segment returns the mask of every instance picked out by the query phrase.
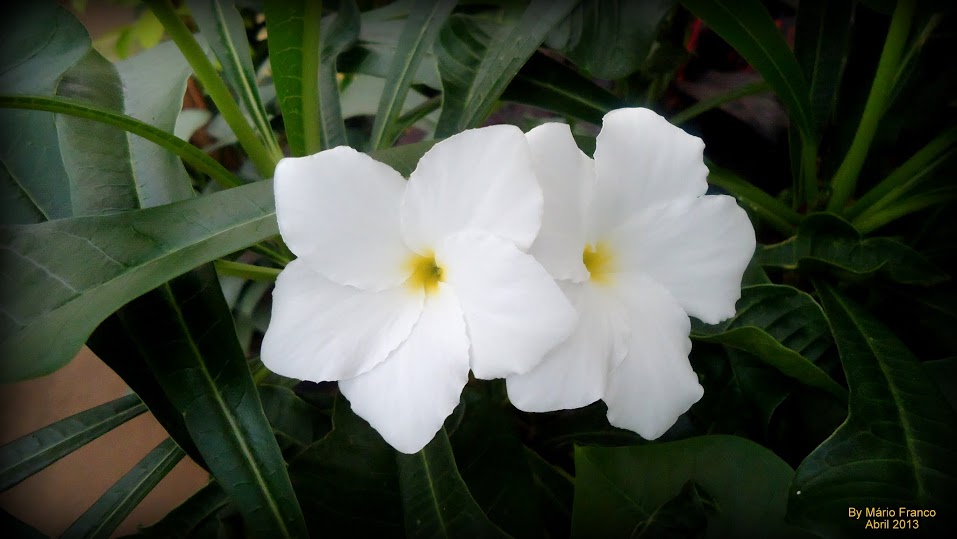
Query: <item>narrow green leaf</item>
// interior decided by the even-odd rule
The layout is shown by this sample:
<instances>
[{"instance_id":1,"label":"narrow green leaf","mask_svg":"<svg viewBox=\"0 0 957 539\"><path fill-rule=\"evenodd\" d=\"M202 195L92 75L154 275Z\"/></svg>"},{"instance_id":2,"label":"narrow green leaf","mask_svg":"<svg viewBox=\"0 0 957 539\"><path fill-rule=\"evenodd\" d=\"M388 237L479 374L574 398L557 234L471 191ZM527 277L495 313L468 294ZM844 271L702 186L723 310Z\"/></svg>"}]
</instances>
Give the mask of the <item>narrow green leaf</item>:
<instances>
[{"instance_id":1,"label":"narrow green leaf","mask_svg":"<svg viewBox=\"0 0 957 539\"><path fill-rule=\"evenodd\" d=\"M260 280L265 281L274 282L278 276L281 270L277 268L267 267L224 260L217 260L214 264L218 272L222 275L241 277L245 279Z\"/></svg>"},{"instance_id":2,"label":"narrow green leaf","mask_svg":"<svg viewBox=\"0 0 957 539\"><path fill-rule=\"evenodd\" d=\"M577 5L579 0L562 0L556 1L532 0L522 15L510 25L502 26L487 49L480 49L482 56L477 65L473 62L465 63L459 58L464 45L457 43L461 38L457 36L455 26L448 24L441 33L436 52L444 92L443 109L436 132L436 138L443 138L477 125L484 119L511 81L544 40L547 33Z\"/></svg>"},{"instance_id":3,"label":"narrow green leaf","mask_svg":"<svg viewBox=\"0 0 957 539\"><path fill-rule=\"evenodd\" d=\"M405 511L405 529L407 537L509 537L488 519L470 493L457 468L449 441L443 428L427 446L414 455L396 454L403 504Z\"/></svg>"},{"instance_id":4,"label":"narrow green leaf","mask_svg":"<svg viewBox=\"0 0 957 539\"><path fill-rule=\"evenodd\" d=\"M257 386L265 414L273 430L286 436L304 448L321 438L331 430L331 423L328 417L321 415L318 409L297 396L291 388L268 384L261 384Z\"/></svg>"},{"instance_id":5,"label":"narrow green leaf","mask_svg":"<svg viewBox=\"0 0 957 539\"><path fill-rule=\"evenodd\" d=\"M576 485L572 537L630 537L633 530L651 517L658 508L678 495L690 480L706 494L712 498L719 511L708 515L708 535L716 537L758 537L777 536L787 528L784 522L788 488L793 475L792 469L774 453L746 439L724 435L698 437L676 442L622 448L575 447Z\"/></svg>"},{"instance_id":6,"label":"narrow green leaf","mask_svg":"<svg viewBox=\"0 0 957 539\"><path fill-rule=\"evenodd\" d=\"M646 60L657 37L659 25L677 2L673 0L658 0L637 2L629 0L584 0L548 33L547 43L549 47L556 49L587 74L600 79L615 80L624 78L638 70Z\"/></svg>"},{"instance_id":7,"label":"narrow green leaf","mask_svg":"<svg viewBox=\"0 0 957 539\"><path fill-rule=\"evenodd\" d=\"M781 99L788 111L792 121L797 125L805 140L815 140L818 135L810 101L808 85L794 56L781 33L766 10L758 0L683 0L683 4L695 15L699 17L758 71Z\"/></svg>"},{"instance_id":8,"label":"narrow green leaf","mask_svg":"<svg viewBox=\"0 0 957 539\"><path fill-rule=\"evenodd\" d=\"M757 95L769 92L771 90L768 84L764 80L760 80L755 82L742 85L726 92L707 99L702 100L672 116L669 121L675 125L681 125L706 112L747 96Z\"/></svg>"},{"instance_id":9,"label":"narrow green leaf","mask_svg":"<svg viewBox=\"0 0 957 539\"><path fill-rule=\"evenodd\" d=\"M264 3L271 65L279 105L282 113L290 148L295 157L316 153L321 149L319 124L320 102L317 73L320 65L320 20L322 12L322 2L307 0L278 0Z\"/></svg>"},{"instance_id":10,"label":"narrow green leaf","mask_svg":"<svg viewBox=\"0 0 957 539\"><path fill-rule=\"evenodd\" d=\"M419 65L426 51L430 49L440 29L448 18L456 4L456 0L413 0L394 55L392 65L386 78L385 89L380 99L370 139L370 149L378 149L390 146L399 134L393 127L405 103L405 99Z\"/></svg>"},{"instance_id":11,"label":"narrow green leaf","mask_svg":"<svg viewBox=\"0 0 957 539\"><path fill-rule=\"evenodd\" d=\"M396 60L396 51L400 37L405 26L405 19L408 14L409 2L397 2L381 8L361 13L360 34L356 45L341 55L338 64L340 71L347 73L360 73L385 79ZM441 84L436 65L436 58L431 49L425 51L412 80L414 84L423 84L435 89L441 89ZM405 10L393 9L405 7Z\"/></svg>"},{"instance_id":12,"label":"narrow green leaf","mask_svg":"<svg viewBox=\"0 0 957 539\"><path fill-rule=\"evenodd\" d=\"M809 94L812 111L819 130L829 121L837 99L846 60L853 25L855 4L852 0L806 0L800 4L797 15L794 49L795 56L810 87Z\"/></svg>"},{"instance_id":13,"label":"narrow green leaf","mask_svg":"<svg viewBox=\"0 0 957 539\"><path fill-rule=\"evenodd\" d=\"M0 264L6 269L0 277L0 303L6 308L0 315L0 328L4 328L0 380L25 379L50 372L69 362L98 324L129 301L191 269L278 234L271 181L263 181L211 195L152 208L100 216L70 218L33 225L0 227ZM434 142L427 142L369 154L405 174Z\"/></svg>"},{"instance_id":14,"label":"narrow green leaf","mask_svg":"<svg viewBox=\"0 0 957 539\"><path fill-rule=\"evenodd\" d=\"M207 266L172 280L156 292L143 297L123 310L119 317L136 319L138 330L134 336L148 364L170 400L184 418L187 429L216 479L236 504L252 534L258 536L302 537L306 535L304 521L289 479L282 456L264 412L232 324L232 318L212 268Z\"/></svg>"},{"instance_id":15,"label":"narrow green leaf","mask_svg":"<svg viewBox=\"0 0 957 539\"><path fill-rule=\"evenodd\" d=\"M166 439L148 454L102 496L60 536L65 539L82 538L108 538L129 514L185 455L172 439Z\"/></svg>"},{"instance_id":16,"label":"narrow green leaf","mask_svg":"<svg viewBox=\"0 0 957 539\"><path fill-rule=\"evenodd\" d=\"M735 197L744 205L755 213L776 230L786 234L793 234L802 218L799 214L780 201L774 198L759 188L729 171L708 162L709 169L708 182L724 190Z\"/></svg>"},{"instance_id":17,"label":"narrow green leaf","mask_svg":"<svg viewBox=\"0 0 957 539\"><path fill-rule=\"evenodd\" d=\"M890 330L832 286L824 283L816 284L839 350L850 390L848 417L844 424L800 464L794 477L789 504L789 517L818 533L835 534L861 533L865 522L849 517L847 508L886 507L892 508L935 509L944 519L953 517L942 513L953 507L953 493L957 483L957 437L953 428L957 417L942 396L939 389L921 368L918 361ZM928 527L934 523L922 518L920 523Z\"/></svg>"},{"instance_id":18,"label":"narrow green leaf","mask_svg":"<svg viewBox=\"0 0 957 539\"><path fill-rule=\"evenodd\" d=\"M927 285L938 283L948 279L948 275L917 252L897 240L882 237L863 239L858 231L843 219L832 214L821 213L809 216L801 224L796 236L780 243L764 247L757 255L763 266L797 270L806 274L815 274L823 272L837 272L841 277L859 280L868 278L879 272L887 278L900 283Z\"/></svg>"},{"instance_id":19,"label":"narrow green leaf","mask_svg":"<svg viewBox=\"0 0 957 539\"><path fill-rule=\"evenodd\" d=\"M229 503L229 497L219 484L214 481L208 484L171 511L158 522L140 530L141 535L158 539L184 539L198 536L195 532L199 530L208 519L212 518Z\"/></svg>"},{"instance_id":20,"label":"narrow green leaf","mask_svg":"<svg viewBox=\"0 0 957 539\"><path fill-rule=\"evenodd\" d=\"M831 345L830 335L824 315L820 307L809 295L790 286L768 284L745 287L737 304L737 312L735 316L719 324L713 325L695 324L691 335L698 340L717 343L752 354L757 359L806 385L824 390L841 399L846 399L847 391L813 362Z\"/></svg>"},{"instance_id":21,"label":"narrow green leaf","mask_svg":"<svg viewBox=\"0 0 957 539\"><path fill-rule=\"evenodd\" d=\"M248 47L244 23L235 5L224 0L190 0L188 3L191 14L199 29L222 66L225 77L239 99L270 152L279 157L282 153L269 122L267 114L257 87L255 72Z\"/></svg>"},{"instance_id":22,"label":"narrow green leaf","mask_svg":"<svg viewBox=\"0 0 957 539\"><path fill-rule=\"evenodd\" d=\"M0 448L0 491L6 490L100 436L146 411L146 407L136 394L123 397L70 416L6 444Z\"/></svg>"},{"instance_id":23,"label":"narrow green leaf","mask_svg":"<svg viewBox=\"0 0 957 539\"><path fill-rule=\"evenodd\" d=\"M338 56L353 45L358 38L359 33L360 15L355 0L338 0L338 8L335 14L323 17L320 44L320 58L318 86L319 98L322 105L319 109L320 123L321 150L348 144L343 116L339 99L339 91L337 63Z\"/></svg>"}]
</instances>

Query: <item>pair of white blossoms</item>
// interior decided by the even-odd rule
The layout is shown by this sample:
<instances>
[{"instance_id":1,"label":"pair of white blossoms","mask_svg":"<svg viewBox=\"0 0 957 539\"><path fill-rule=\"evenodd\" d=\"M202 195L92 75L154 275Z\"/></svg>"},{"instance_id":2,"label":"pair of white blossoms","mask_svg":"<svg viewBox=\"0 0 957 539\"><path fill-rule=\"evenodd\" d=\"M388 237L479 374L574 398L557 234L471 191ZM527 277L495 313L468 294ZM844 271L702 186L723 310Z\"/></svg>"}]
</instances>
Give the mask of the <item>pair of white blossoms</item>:
<instances>
[{"instance_id":1,"label":"pair of white blossoms","mask_svg":"<svg viewBox=\"0 0 957 539\"><path fill-rule=\"evenodd\" d=\"M311 381L336 381L355 411L399 451L412 454L427 445L456 406L471 371L479 379L505 378L510 401L520 410L537 412L578 408L602 399L607 405L609 422L652 440L662 434L704 394L690 363L690 315L712 324L734 315L743 272L755 249L754 230L745 212L729 196L706 196L708 168L703 164L703 143L650 110L618 109L605 116L592 161L579 150L567 125L550 122L524 134L517 127L501 125L466 131L438 143L422 157L407 182L397 171L345 146L307 157L282 159L274 173L277 215L282 237L297 256L279 275L273 297L272 319L262 346L262 360L269 369L284 376Z\"/></svg>"}]
</instances>

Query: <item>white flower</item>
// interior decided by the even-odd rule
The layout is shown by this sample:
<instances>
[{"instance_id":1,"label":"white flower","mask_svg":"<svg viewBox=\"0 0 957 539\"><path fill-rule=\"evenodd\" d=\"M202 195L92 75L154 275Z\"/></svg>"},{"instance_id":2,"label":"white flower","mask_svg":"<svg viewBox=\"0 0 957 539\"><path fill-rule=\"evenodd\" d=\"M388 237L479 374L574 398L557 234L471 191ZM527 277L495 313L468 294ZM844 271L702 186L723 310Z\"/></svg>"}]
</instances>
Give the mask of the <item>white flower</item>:
<instances>
[{"instance_id":1,"label":"white flower","mask_svg":"<svg viewBox=\"0 0 957 539\"><path fill-rule=\"evenodd\" d=\"M397 171L345 146L307 157L283 159L274 173L277 216L282 236L297 258L279 275L274 292L272 318L262 346L262 360L270 370L289 377L314 381L336 381L357 414L364 418L396 449L413 454L429 442L457 404L471 368L477 378L496 378L528 371L573 330L577 315L548 273L526 250L533 243L541 224L543 201L524 134L514 126L495 126L463 132L435 145L421 160L407 182Z\"/></svg>"},{"instance_id":2,"label":"white flower","mask_svg":"<svg viewBox=\"0 0 957 539\"><path fill-rule=\"evenodd\" d=\"M577 330L530 372L507 377L508 396L518 409L539 412L582 407L600 399L607 403L609 423L655 440L704 394L687 358L691 348L689 315L711 324L734 315L743 272L755 249L754 230L746 214L729 196L705 196L708 170L703 161L703 142L669 123L648 109L620 109L606 114L592 161L578 149L566 125L546 123L527 134L546 203L541 232L530 251L557 280L580 314Z\"/></svg>"}]
</instances>

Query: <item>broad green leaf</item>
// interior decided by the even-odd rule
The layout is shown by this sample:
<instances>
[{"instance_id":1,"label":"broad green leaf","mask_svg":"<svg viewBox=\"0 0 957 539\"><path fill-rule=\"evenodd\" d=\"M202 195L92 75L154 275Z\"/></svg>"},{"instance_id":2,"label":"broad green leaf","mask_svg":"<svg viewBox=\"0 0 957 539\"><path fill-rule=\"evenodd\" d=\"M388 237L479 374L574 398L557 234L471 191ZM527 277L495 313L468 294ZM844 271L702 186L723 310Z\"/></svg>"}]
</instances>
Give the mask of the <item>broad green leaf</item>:
<instances>
[{"instance_id":1,"label":"broad green leaf","mask_svg":"<svg viewBox=\"0 0 957 539\"><path fill-rule=\"evenodd\" d=\"M954 409L957 410L957 356L953 356L937 360L923 362L922 367L930 378L934 379L939 386L943 395Z\"/></svg>"},{"instance_id":2,"label":"broad green leaf","mask_svg":"<svg viewBox=\"0 0 957 539\"><path fill-rule=\"evenodd\" d=\"M707 515L715 511L714 501L692 481L688 481L678 495L654 509L646 520L636 527L630 536L637 537L652 537L661 538L672 537L679 538L700 535L707 525Z\"/></svg>"},{"instance_id":3,"label":"broad green leaf","mask_svg":"<svg viewBox=\"0 0 957 539\"><path fill-rule=\"evenodd\" d=\"M214 518L219 511L228 505L229 498L225 491L215 481L208 484L171 511L158 522L140 530L141 535L158 539L184 539L191 537L203 536L197 533L209 519Z\"/></svg>"},{"instance_id":4,"label":"broad green leaf","mask_svg":"<svg viewBox=\"0 0 957 539\"><path fill-rule=\"evenodd\" d=\"M412 455L396 453L404 511L406 537L509 537L491 522L476 502L459 473L445 429L440 429L432 441L417 453Z\"/></svg>"},{"instance_id":5,"label":"broad green leaf","mask_svg":"<svg viewBox=\"0 0 957 539\"><path fill-rule=\"evenodd\" d=\"M804 384L824 390L841 399L846 398L846 390L836 382L814 362L831 344L827 322L820 307L809 295L790 286L769 284L745 287L737 304L736 316L714 326L695 323L692 336L699 340L718 343L750 354L757 359Z\"/></svg>"},{"instance_id":6,"label":"broad green leaf","mask_svg":"<svg viewBox=\"0 0 957 539\"><path fill-rule=\"evenodd\" d=\"M188 78L193 71L174 42L166 42L115 65L125 90L124 110L127 115L168 133L173 133L179 116ZM133 174L139 201L138 207L149 207L193 197L193 188L182 161L175 153L155 143L127 132Z\"/></svg>"},{"instance_id":7,"label":"broad green leaf","mask_svg":"<svg viewBox=\"0 0 957 539\"><path fill-rule=\"evenodd\" d=\"M129 514L185 455L172 439L166 439L148 454L108 490L59 537L68 539L81 538L108 538Z\"/></svg>"},{"instance_id":8,"label":"broad green leaf","mask_svg":"<svg viewBox=\"0 0 957 539\"><path fill-rule=\"evenodd\" d=\"M36 222L50 218L61 218L73 215L72 190L70 186L71 173L65 167L60 153L56 119L53 115L24 111L0 110L0 122L4 126L0 133L0 170L4 169L2 192L4 223ZM49 2L33 2L19 5L7 4L0 19L0 35L3 39L0 49L0 94L35 94L51 96L56 94L62 77L89 54L93 54L89 37L82 25L66 9ZM73 76L83 78L83 72L72 71Z\"/></svg>"},{"instance_id":9,"label":"broad green leaf","mask_svg":"<svg viewBox=\"0 0 957 539\"><path fill-rule=\"evenodd\" d=\"M658 0L637 2L629 0L583 0L568 16L552 29L547 38L548 46L558 50L578 67L593 77L610 80L621 79L637 71L645 61L656 39L660 23L676 4L676 0Z\"/></svg>"},{"instance_id":10,"label":"broad green leaf","mask_svg":"<svg viewBox=\"0 0 957 539\"><path fill-rule=\"evenodd\" d=\"M390 146L399 133L394 130L394 125L403 107L409 89L425 52L430 49L440 29L448 18L457 0L413 0L411 7L397 45L392 64L385 82L385 88L381 96L370 139L370 148L377 149Z\"/></svg>"},{"instance_id":11,"label":"broad green leaf","mask_svg":"<svg viewBox=\"0 0 957 539\"><path fill-rule=\"evenodd\" d=\"M294 156L308 155L320 151L320 99L317 74L320 64L320 27L318 23L322 12L322 2L307 0L278 0L264 3L271 65L279 105L282 113L290 148Z\"/></svg>"},{"instance_id":12,"label":"broad green leaf","mask_svg":"<svg viewBox=\"0 0 957 539\"><path fill-rule=\"evenodd\" d=\"M0 491L4 491L82 446L146 411L146 407L137 395L129 395L70 416L6 444L0 448Z\"/></svg>"},{"instance_id":13,"label":"broad green leaf","mask_svg":"<svg viewBox=\"0 0 957 539\"><path fill-rule=\"evenodd\" d=\"M758 255L762 266L783 268L809 274L825 271L837 272L842 278L861 280L879 272L891 280L899 283L927 285L934 284L948 279L948 275L910 247L894 239L882 237L863 239L850 223L833 214L823 213L810 215L801 223L797 235L780 243L764 247Z\"/></svg>"},{"instance_id":14,"label":"broad green leaf","mask_svg":"<svg viewBox=\"0 0 957 539\"><path fill-rule=\"evenodd\" d=\"M225 0L190 0L188 3L191 15L222 67L225 78L234 91L243 107L270 151L278 155L282 154L274 135L256 83L256 77L249 49L243 20L234 4Z\"/></svg>"},{"instance_id":15,"label":"broad green leaf","mask_svg":"<svg viewBox=\"0 0 957 539\"><path fill-rule=\"evenodd\" d=\"M795 56L810 87L809 94L812 111L819 129L824 127L829 121L836 102L844 69L853 23L855 3L851 0L806 0L800 4L797 16L794 49Z\"/></svg>"},{"instance_id":16,"label":"broad green leaf","mask_svg":"<svg viewBox=\"0 0 957 539\"><path fill-rule=\"evenodd\" d=\"M64 219L33 225L0 227L0 245L4 246L0 261L5 270L0 279L0 303L5 306L0 325L5 331L3 337L4 364L0 368L0 380L6 381L37 376L53 371L69 361L100 322L132 299L197 266L222 257L277 234L272 182L264 181L202 197L151 208L115 214ZM370 154L404 173L434 142L428 142Z\"/></svg>"},{"instance_id":17,"label":"broad green leaf","mask_svg":"<svg viewBox=\"0 0 957 539\"><path fill-rule=\"evenodd\" d=\"M293 390L286 387L266 384L257 386L265 414L275 433L284 435L297 444L303 447L307 446L321 438L331 430L331 423L328 417L321 414L318 409L305 401L295 394Z\"/></svg>"},{"instance_id":18,"label":"broad green leaf","mask_svg":"<svg viewBox=\"0 0 957 539\"><path fill-rule=\"evenodd\" d=\"M358 38L360 22L358 8L354 0L338 0L338 8L334 14L323 17L321 24L320 53L320 63L318 73L318 89L321 106L319 110L320 120L319 124L321 149L328 149L348 143L339 97L339 91L337 63L338 56L353 45Z\"/></svg>"},{"instance_id":19,"label":"broad green leaf","mask_svg":"<svg viewBox=\"0 0 957 539\"><path fill-rule=\"evenodd\" d=\"M656 509L677 496L688 481L693 481L703 493L713 499L718 511L708 515L708 535L715 537L777 537L785 528L784 521L787 499L787 490L793 475L792 469L772 452L748 440L731 436L704 436L675 442L621 448L575 447L576 483L572 535L576 537L629 537L636 528L651 517Z\"/></svg>"},{"instance_id":20,"label":"broad green leaf","mask_svg":"<svg viewBox=\"0 0 957 539\"><path fill-rule=\"evenodd\" d=\"M545 527L551 537L560 537L567 536L571 527L572 511L574 495L574 478L564 471L544 459L535 451L526 447L525 451L528 464L536 487L538 492L543 514L547 516L544 520Z\"/></svg>"},{"instance_id":21,"label":"broad green leaf","mask_svg":"<svg viewBox=\"0 0 957 539\"><path fill-rule=\"evenodd\" d=\"M538 500L538 494L526 455L526 449L519 438L513 419L505 409L506 401L494 395L492 383L478 389L465 387L460 404L460 417L453 416L445 425L458 470L474 500L492 523L511 536L519 538L542 537L545 521Z\"/></svg>"},{"instance_id":22,"label":"broad green leaf","mask_svg":"<svg viewBox=\"0 0 957 539\"><path fill-rule=\"evenodd\" d=\"M397 537L403 534L403 512L395 453L367 423L352 412L345 398L339 396L334 400L333 431L289 463L289 472L302 507L308 508L305 514L312 536Z\"/></svg>"},{"instance_id":23,"label":"broad green leaf","mask_svg":"<svg viewBox=\"0 0 957 539\"><path fill-rule=\"evenodd\" d=\"M527 442L533 449L553 451L559 448L567 448L572 444L617 446L624 445L633 445L642 443L642 439L635 432L611 426L606 419L607 407L603 402L599 401L583 408L544 413L528 414L525 419L531 424L532 434Z\"/></svg>"},{"instance_id":24,"label":"broad green leaf","mask_svg":"<svg viewBox=\"0 0 957 539\"><path fill-rule=\"evenodd\" d=\"M264 412L233 327L231 315L211 266L206 266L179 277L127 306L118 315L121 320L134 320L136 331L129 334L170 401L183 417L189 433L217 481L238 507L251 534L257 536L302 537L306 535L303 518L290 482L282 456Z\"/></svg>"},{"instance_id":25,"label":"broad green leaf","mask_svg":"<svg viewBox=\"0 0 957 539\"><path fill-rule=\"evenodd\" d=\"M579 0L562 0L556 1L532 0L520 18L500 28L487 48L479 48L481 57L477 62L461 57L464 52L477 45L466 36L457 35L454 18L443 28L437 43L436 52L443 88L443 109L436 132L436 137L443 138L468 128L477 126L484 119L511 81L544 40L547 33L573 9ZM469 19L460 19L460 24Z\"/></svg>"},{"instance_id":26,"label":"broad green leaf","mask_svg":"<svg viewBox=\"0 0 957 539\"><path fill-rule=\"evenodd\" d=\"M841 356L850 390L848 418L838 430L804 460L796 470L789 502L789 517L818 533L849 534L863 530L864 522L848 517L848 508L876 507L937 509L938 515L952 507L957 483L957 435L953 429L957 416L946 402L937 386L921 368L920 363L889 329L831 285L818 282L817 287ZM933 524L924 519L921 524Z\"/></svg>"},{"instance_id":27,"label":"broad green leaf","mask_svg":"<svg viewBox=\"0 0 957 539\"><path fill-rule=\"evenodd\" d=\"M808 84L794 55L768 13L758 0L682 0L684 5L727 42L750 64L759 72L783 102L789 113L792 122L797 125L804 139L808 141L817 139L817 130L809 95Z\"/></svg>"}]
</instances>

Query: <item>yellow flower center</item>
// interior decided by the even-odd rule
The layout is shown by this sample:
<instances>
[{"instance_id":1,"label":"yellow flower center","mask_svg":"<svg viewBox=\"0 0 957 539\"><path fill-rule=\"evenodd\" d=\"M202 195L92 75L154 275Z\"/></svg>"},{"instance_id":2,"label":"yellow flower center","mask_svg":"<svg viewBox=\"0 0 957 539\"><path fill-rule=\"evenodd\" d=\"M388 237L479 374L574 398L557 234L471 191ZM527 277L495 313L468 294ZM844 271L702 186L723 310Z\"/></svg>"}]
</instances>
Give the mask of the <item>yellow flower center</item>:
<instances>
[{"instance_id":1,"label":"yellow flower center","mask_svg":"<svg viewBox=\"0 0 957 539\"><path fill-rule=\"evenodd\" d=\"M428 253L424 255L413 254L408 260L407 265L412 271L411 275L406 282L407 286L414 291L423 290L428 294L437 290L439 281L442 281L443 270L437 263L433 253Z\"/></svg>"},{"instance_id":2,"label":"yellow flower center","mask_svg":"<svg viewBox=\"0 0 957 539\"><path fill-rule=\"evenodd\" d=\"M583 252L582 259L585 266L589 272L591 281L600 284L607 284L610 280L610 275L612 272L612 255L608 246L600 242L593 245L586 245Z\"/></svg>"}]
</instances>

